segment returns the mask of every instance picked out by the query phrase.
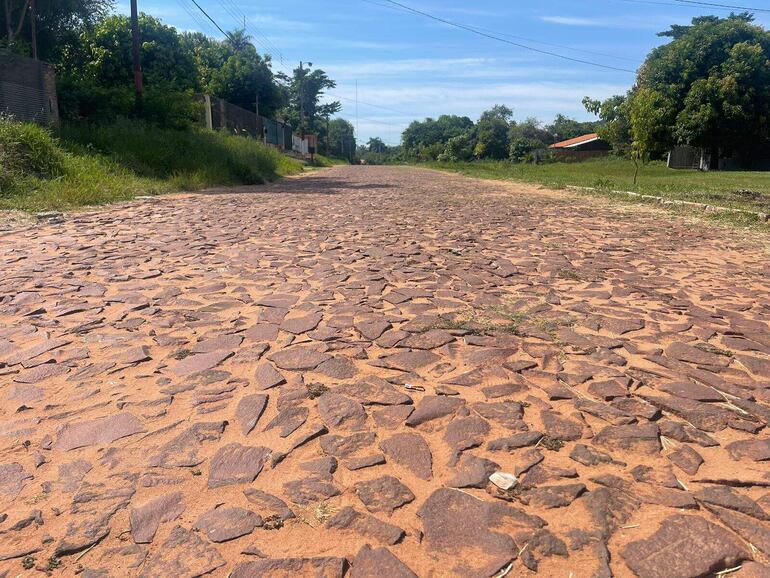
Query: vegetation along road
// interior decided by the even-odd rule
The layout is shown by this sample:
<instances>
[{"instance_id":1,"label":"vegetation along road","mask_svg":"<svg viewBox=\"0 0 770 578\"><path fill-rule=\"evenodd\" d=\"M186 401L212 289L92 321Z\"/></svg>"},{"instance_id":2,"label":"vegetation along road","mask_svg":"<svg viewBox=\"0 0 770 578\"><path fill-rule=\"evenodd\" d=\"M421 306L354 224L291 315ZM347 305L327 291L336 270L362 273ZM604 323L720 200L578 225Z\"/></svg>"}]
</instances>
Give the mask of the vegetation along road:
<instances>
[{"instance_id":1,"label":"vegetation along road","mask_svg":"<svg viewBox=\"0 0 770 578\"><path fill-rule=\"evenodd\" d=\"M705 576L717 569L743 567L736 576L758 576L770 552L767 524L770 397L770 266L757 242L667 216L566 193L410 168L345 166L260 187L140 200L5 234L0 251L0 368L3 384L0 484L0 511L10 513L0 537L0 573L40 567L55 576L225 577L290 576L362 577L492 576L536 570L543 576Z\"/></svg>"}]
</instances>

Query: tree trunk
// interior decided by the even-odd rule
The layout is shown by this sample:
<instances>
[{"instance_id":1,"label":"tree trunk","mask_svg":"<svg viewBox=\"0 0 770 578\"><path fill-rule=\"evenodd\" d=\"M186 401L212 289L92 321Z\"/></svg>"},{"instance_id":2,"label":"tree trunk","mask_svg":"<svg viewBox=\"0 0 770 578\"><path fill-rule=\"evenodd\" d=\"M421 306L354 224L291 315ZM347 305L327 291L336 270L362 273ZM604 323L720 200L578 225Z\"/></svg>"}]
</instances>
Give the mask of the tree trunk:
<instances>
[{"instance_id":1,"label":"tree trunk","mask_svg":"<svg viewBox=\"0 0 770 578\"><path fill-rule=\"evenodd\" d=\"M709 150L710 152L710 161L709 166L710 170L719 170L719 147L716 145L712 145Z\"/></svg>"},{"instance_id":2,"label":"tree trunk","mask_svg":"<svg viewBox=\"0 0 770 578\"><path fill-rule=\"evenodd\" d=\"M639 164L638 160L635 156L633 159L635 167L635 169L633 181L633 184L636 188L638 176L639 170Z\"/></svg>"},{"instance_id":3,"label":"tree trunk","mask_svg":"<svg viewBox=\"0 0 770 578\"><path fill-rule=\"evenodd\" d=\"M11 20L11 15L10 0L4 0L5 16L8 41L8 44L11 45L13 41L13 34Z\"/></svg>"}]
</instances>

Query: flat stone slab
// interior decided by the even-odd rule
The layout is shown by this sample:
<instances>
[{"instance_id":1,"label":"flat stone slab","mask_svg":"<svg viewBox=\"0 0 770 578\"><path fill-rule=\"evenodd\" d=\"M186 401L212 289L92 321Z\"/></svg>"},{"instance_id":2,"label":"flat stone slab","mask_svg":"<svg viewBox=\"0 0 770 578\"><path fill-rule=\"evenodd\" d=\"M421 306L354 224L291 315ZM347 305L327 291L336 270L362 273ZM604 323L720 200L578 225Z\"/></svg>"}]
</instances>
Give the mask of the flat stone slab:
<instances>
[{"instance_id":1,"label":"flat stone slab","mask_svg":"<svg viewBox=\"0 0 770 578\"><path fill-rule=\"evenodd\" d=\"M726 569L736 567L744 560L750 560L752 557L742 543L726 530L699 517L686 515L675 515L664 520L659 529L648 538L630 543L621 550L621 555L628 566L639 578L689 578L693 576L707 576Z\"/></svg>"},{"instance_id":2,"label":"flat stone slab","mask_svg":"<svg viewBox=\"0 0 770 578\"><path fill-rule=\"evenodd\" d=\"M86 421L68 423L59 430L54 447L59 450L66 451L94 445L107 445L116 440L146 431L141 422L135 415L126 412Z\"/></svg>"},{"instance_id":3,"label":"flat stone slab","mask_svg":"<svg viewBox=\"0 0 770 578\"><path fill-rule=\"evenodd\" d=\"M176 578L180 576L203 576L225 565L225 560L217 550L196 534L177 525L172 531L161 547L154 551L145 564L140 575L141 578Z\"/></svg>"},{"instance_id":4,"label":"flat stone slab","mask_svg":"<svg viewBox=\"0 0 770 578\"><path fill-rule=\"evenodd\" d=\"M229 508L223 507L212 510L201 515L194 524L193 528L202 531L210 541L218 543L232 540L250 534L254 529L263 525L263 520L261 516L249 510L242 508Z\"/></svg>"},{"instance_id":5,"label":"flat stone slab","mask_svg":"<svg viewBox=\"0 0 770 578\"><path fill-rule=\"evenodd\" d=\"M183 494L179 492L172 492L149 501L139 506L132 508L130 512L130 521L132 537L135 543L151 543L161 523L176 520L186 510L183 501Z\"/></svg>"},{"instance_id":6,"label":"flat stone slab","mask_svg":"<svg viewBox=\"0 0 770 578\"><path fill-rule=\"evenodd\" d=\"M208 488L214 488L234 484L243 484L253 482L261 471L271 452L269 448L258 446L246 446L236 443L231 443L219 449L211 460L208 481Z\"/></svg>"}]
</instances>

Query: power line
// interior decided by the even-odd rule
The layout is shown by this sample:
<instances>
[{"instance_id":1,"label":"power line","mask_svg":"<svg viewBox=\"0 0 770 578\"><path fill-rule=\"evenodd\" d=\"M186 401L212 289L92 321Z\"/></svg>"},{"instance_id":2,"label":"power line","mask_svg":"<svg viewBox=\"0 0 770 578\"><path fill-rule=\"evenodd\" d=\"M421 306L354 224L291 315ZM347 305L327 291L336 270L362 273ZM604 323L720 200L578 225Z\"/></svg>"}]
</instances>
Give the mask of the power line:
<instances>
[{"instance_id":1,"label":"power line","mask_svg":"<svg viewBox=\"0 0 770 578\"><path fill-rule=\"evenodd\" d=\"M232 41L233 39L232 35L224 30L204 8L195 0L190 0L200 11L216 28L220 32L228 39ZM243 29L248 31L253 37L253 33L245 28ZM280 54L281 63L283 60L283 56L284 55ZM230 15L233 15L232 11Z\"/></svg>"},{"instance_id":2,"label":"power line","mask_svg":"<svg viewBox=\"0 0 770 578\"><path fill-rule=\"evenodd\" d=\"M551 43L501 32L474 26L474 27L468 26L474 29L506 37L525 41L552 47L564 49L591 55L604 57L608 58L636 63L638 63L638 59L631 58L578 48L566 45Z\"/></svg>"},{"instance_id":3,"label":"power line","mask_svg":"<svg viewBox=\"0 0 770 578\"><path fill-rule=\"evenodd\" d=\"M223 29L200 5L196 0L190 0L204 15L226 38L231 39L230 34Z\"/></svg>"},{"instance_id":4,"label":"power line","mask_svg":"<svg viewBox=\"0 0 770 578\"><path fill-rule=\"evenodd\" d=\"M770 10L761 8L757 8L741 7L723 4L704 2L700 2L680 0L665 1L661 0L615 0L615 1L635 4L648 5L665 6L689 9L698 9L704 7L708 7L722 11L732 11L737 9L748 10L746 11L770 12Z\"/></svg>"},{"instance_id":5,"label":"power line","mask_svg":"<svg viewBox=\"0 0 770 578\"><path fill-rule=\"evenodd\" d=\"M370 103L364 101L358 100L359 104L392 112L405 116L412 116L412 114L401 111L387 107ZM334 94L333 93L325 92L326 95L334 98L351 102L355 102L355 99Z\"/></svg>"},{"instance_id":6,"label":"power line","mask_svg":"<svg viewBox=\"0 0 770 578\"><path fill-rule=\"evenodd\" d=\"M677 3L682 4L687 4L701 6L715 7L742 10L753 12L763 12L770 13L770 9L726 4L717 3L695 0L676 0Z\"/></svg>"},{"instance_id":7,"label":"power line","mask_svg":"<svg viewBox=\"0 0 770 578\"><path fill-rule=\"evenodd\" d=\"M534 52L558 58L569 61L611 70L625 72L635 74L634 70L622 68L586 60L575 58L554 52L537 48L517 42L511 41L494 34L486 33L469 26L451 21L417 9L410 7L395 0L383 0L391 4L397 6L415 14L470 32L474 34Z\"/></svg>"},{"instance_id":8,"label":"power line","mask_svg":"<svg viewBox=\"0 0 770 578\"><path fill-rule=\"evenodd\" d=\"M276 55L283 62L283 53L263 34L259 30L255 32L252 28L246 26L247 15L231 0L216 0L238 23L242 18L243 22L243 29L248 32L250 36L265 49L267 54Z\"/></svg>"},{"instance_id":9,"label":"power line","mask_svg":"<svg viewBox=\"0 0 770 578\"><path fill-rule=\"evenodd\" d=\"M497 31L477 26L465 25L469 28L472 28L476 30L496 35L519 40L572 51L591 55L638 63L638 59L626 57L578 48L571 46L542 41L530 38ZM409 10L404 10L399 7L381 3L375 0L361 0L364 2L381 7L405 13L409 13Z\"/></svg>"},{"instance_id":10,"label":"power line","mask_svg":"<svg viewBox=\"0 0 770 578\"><path fill-rule=\"evenodd\" d=\"M206 22L200 18L200 17L197 13L192 11L183 0L176 0L177 4L183 9L198 26L203 31L207 26Z\"/></svg>"}]
</instances>

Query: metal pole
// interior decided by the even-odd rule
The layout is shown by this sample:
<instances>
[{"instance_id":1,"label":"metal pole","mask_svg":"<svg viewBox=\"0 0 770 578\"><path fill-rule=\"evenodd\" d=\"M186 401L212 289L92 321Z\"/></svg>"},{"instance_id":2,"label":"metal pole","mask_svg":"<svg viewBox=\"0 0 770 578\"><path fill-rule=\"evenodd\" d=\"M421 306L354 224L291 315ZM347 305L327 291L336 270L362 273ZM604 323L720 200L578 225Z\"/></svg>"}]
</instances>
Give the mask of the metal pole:
<instances>
[{"instance_id":1,"label":"metal pole","mask_svg":"<svg viewBox=\"0 0 770 578\"><path fill-rule=\"evenodd\" d=\"M140 36L137 0L131 0L131 20L132 42L132 52L135 92L136 106L137 112L142 112L143 96L143 80L141 64L140 49Z\"/></svg>"},{"instance_id":2,"label":"metal pole","mask_svg":"<svg viewBox=\"0 0 770 578\"><path fill-rule=\"evenodd\" d=\"M299 85L298 91L299 90L300 119L300 126L301 138L304 139L305 137L304 124L304 113L303 90L303 63L301 60L300 64Z\"/></svg>"},{"instance_id":3,"label":"metal pole","mask_svg":"<svg viewBox=\"0 0 770 578\"><path fill-rule=\"evenodd\" d=\"M31 33L32 51L32 55L33 59L38 60L37 32L36 27L36 23L37 17L35 0L31 0L30 5L30 15Z\"/></svg>"}]
</instances>

